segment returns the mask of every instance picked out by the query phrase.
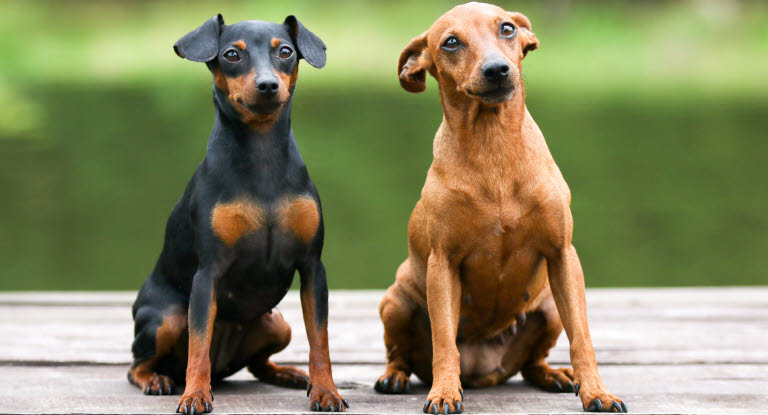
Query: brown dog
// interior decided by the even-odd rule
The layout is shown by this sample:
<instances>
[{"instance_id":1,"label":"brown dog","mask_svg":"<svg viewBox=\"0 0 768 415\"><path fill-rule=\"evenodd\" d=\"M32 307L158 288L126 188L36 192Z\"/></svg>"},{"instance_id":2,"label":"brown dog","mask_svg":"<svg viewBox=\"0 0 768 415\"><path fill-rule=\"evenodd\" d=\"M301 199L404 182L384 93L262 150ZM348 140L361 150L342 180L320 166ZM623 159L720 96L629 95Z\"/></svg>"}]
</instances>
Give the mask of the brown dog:
<instances>
[{"instance_id":1,"label":"brown dog","mask_svg":"<svg viewBox=\"0 0 768 415\"><path fill-rule=\"evenodd\" d=\"M375 388L381 393L402 393L408 390L411 372L432 385L423 411L437 413L462 412L463 385L477 387L501 384L520 370L526 381L551 392L576 391L586 410L626 412L626 405L606 389L599 376L587 322L583 273L573 245L569 190L545 143L542 134L526 108L521 78L521 60L539 45L526 16L487 4L471 3L455 7L437 20L428 31L412 40L401 53L398 68L401 86L412 93L424 91L427 71L438 81L444 118L434 140L434 159L408 227L410 257L398 268L395 284L390 287L380 305L388 363ZM570 341L572 368L553 369L544 361L564 326Z\"/></svg>"}]
</instances>

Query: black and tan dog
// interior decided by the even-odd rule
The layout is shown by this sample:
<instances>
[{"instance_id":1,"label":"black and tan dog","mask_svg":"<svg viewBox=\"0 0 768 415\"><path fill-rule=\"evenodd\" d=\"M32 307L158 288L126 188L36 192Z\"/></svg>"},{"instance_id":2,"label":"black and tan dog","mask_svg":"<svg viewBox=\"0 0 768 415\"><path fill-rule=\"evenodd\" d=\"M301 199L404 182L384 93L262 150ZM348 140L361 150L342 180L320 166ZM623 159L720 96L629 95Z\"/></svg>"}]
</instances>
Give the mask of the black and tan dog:
<instances>
[{"instance_id":1,"label":"black and tan dog","mask_svg":"<svg viewBox=\"0 0 768 415\"><path fill-rule=\"evenodd\" d=\"M319 68L325 66L325 44L291 15L281 24L251 20L227 26L220 14L180 39L173 47L180 57L206 64L213 76L216 119L203 162L199 165L167 223L165 242L156 266L144 284L133 307L135 324L134 359L128 378L146 394L162 395L174 393L174 382L187 384L176 412L199 413L212 411L211 381L224 378L245 367L262 381L289 387L308 388L311 410L343 411L347 405L338 393L332 378L327 329L328 295L325 270L320 258L323 242L323 222L319 196L297 149L290 123L291 104L300 58ZM309 375L297 368L277 366L268 357L286 347L291 338L290 328L275 308L289 289L296 269L300 273L302 310L310 346Z\"/></svg>"},{"instance_id":2,"label":"black and tan dog","mask_svg":"<svg viewBox=\"0 0 768 415\"><path fill-rule=\"evenodd\" d=\"M573 245L569 190L549 151L541 132L526 108L520 68L525 55L539 46L527 17L489 4L471 3L455 7L437 20L428 31L413 39L402 52L397 69L402 87L411 92L423 92L427 72L437 79L444 118L434 140L434 159L408 227L409 256L397 271L396 280L379 305L388 360L385 373L376 381L376 390L383 393L402 393L408 390L411 372L432 386L422 410L435 413L462 412L463 386L477 387L501 384L518 372L534 385L552 392L575 391L587 411L627 412L626 404L609 392L600 379L587 322L583 273ZM570 341L572 369L553 369L544 361L564 327Z\"/></svg>"}]
</instances>

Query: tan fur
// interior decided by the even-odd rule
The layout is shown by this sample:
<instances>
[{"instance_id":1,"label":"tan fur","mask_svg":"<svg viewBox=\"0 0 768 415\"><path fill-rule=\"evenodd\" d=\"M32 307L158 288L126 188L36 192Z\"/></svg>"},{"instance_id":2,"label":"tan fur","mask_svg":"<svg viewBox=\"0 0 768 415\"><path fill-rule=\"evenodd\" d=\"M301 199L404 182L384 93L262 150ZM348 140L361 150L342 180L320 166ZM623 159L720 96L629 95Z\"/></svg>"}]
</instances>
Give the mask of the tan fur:
<instances>
[{"instance_id":1,"label":"tan fur","mask_svg":"<svg viewBox=\"0 0 768 415\"><path fill-rule=\"evenodd\" d=\"M333 404L335 397L340 400L332 376L331 362L328 352L327 320L320 323L316 320L315 303L313 293L312 282L308 281L309 286L301 291L301 303L307 336L310 346L309 371L312 387L310 394L310 402L319 402L320 407L327 407Z\"/></svg>"},{"instance_id":2,"label":"tan fur","mask_svg":"<svg viewBox=\"0 0 768 415\"><path fill-rule=\"evenodd\" d=\"M169 387L173 387L173 383L170 377L156 373L155 368L160 358L169 354L172 348L179 340L187 325L187 321L186 314L178 309L165 314L161 325L156 331L156 337L155 355L151 358L138 363L131 366L129 370L129 379L143 391L149 386L154 391L163 390L166 394Z\"/></svg>"},{"instance_id":3,"label":"tan fur","mask_svg":"<svg viewBox=\"0 0 768 415\"><path fill-rule=\"evenodd\" d=\"M319 224L319 213L318 208L315 202L311 197L304 196L283 200L278 207L278 215L281 226L288 230L305 243L308 243L316 234Z\"/></svg>"},{"instance_id":4,"label":"tan fur","mask_svg":"<svg viewBox=\"0 0 768 415\"><path fill-rule=\"evenodd\" d=\"M225 243L230 246L234 245L240 238L246 234L255 232L263 226L264 217L264 213L261 208L250 201L245 199L239 199L232 202L217 204L212 211L211 218L211 226L215 235Z\"/></svg>"},{"instance_id":5,"label":"tan fur","mask_svg":"<svg viewBox=\"0 0 768 415\"><path fill-rule=\"evenodd\" d=\"M437 79L444 118L435 136L432 165L408 226L409 256L398 271L395 285L384 295L381 310L389 359L384 377L413 369L420 377L434 380L428 399L438 404L440 414L445 403L454 411L461 387L460 377L471 386L486 386L502 382L523 368L525 378L540 386L566 375L545 365L544 359L562 329L561 317L572 345L573 380L581 385L581 399L585 406L598 396L607 408L614 400L600 380L587 327L583 278L576 254L571 244L572 230L569 190L547 147L544 137L525 106L521 77L522 57L539 46L527 17L487 4L471 3L454 8L436 21L428 31L413 39L403 50L397 66L402 88L412 92L424 91L427 71ZM488 87L480 69L490 54L508 61L514 92L509 100L488 104L476 95ZM406 338L409 334L398 330L413 330L413 317L426 307L431 323L432 375L420 373L413 356L425 347ZM521 312L540 318L509 338L498 340L501 333L514 327ZM456 35L466 47L452 54L439 48L449 35ZM501 22L512 22L518 29L516 36L507 40L496 35ZM461 373L462 366L473 373ZM504 347L491 346L500 342Z\"/></svg>"},{"instance_id":6,"label":"tan fur","mask_svg":"<svg viewBox=\"0 0 768 415\"><path fill-rule=\"evenodd\" d=\"M201 333L192 329L189 330L189 343L185 390L179 401L180 407L187 407L193 404L196 409L196 412L201 413L205 412L205 402L212 405L211 384L211 365L210 352L212 336L217 313L217 306L215 290L211 289L211 295L207 325L205 331Z\"/></svg>"},{"instance_id":7,"label":"tan fur","mask_svg":"<svg viewBox=\"0 0 768 415\"><path fill-rule=\"evenodd\" d=\"M176 343L181 335L187 327L187 314L180 310L166 314L163 319L163 323L158 329L156 333L156 354L159 356L163 356L168 354Z\"/></svg>"},{"instance_id":8,"label":"tan fur","mask_svg":"<svg viewBox=\"0 0 768 415\"><path fill-rule=\"evenodd\" d=\"M243 41L245 40L239 40L234 42L231 44L241 50L246 50L246 43Z\"/></svg>"},{"instance_id":9,"label":"tan fur","mask_svg":"<svg viewBox=\"0 0 768 415\"><path fill-rule=\"evenodd\" d=\"M243 122L255 130L262 132L269 131L280 115L290 96L290 92L294 87L297 79L298 67L298 62L291 75L273 72L278 80L279 88L275 98L281 105L276 111L270 114L262 114L253 112L248 106L254 104L259 98L258 92L256 88L256 81L258 74L253 70L247 74L236 77L226 77L217 65L213 71L213 78L215 86L220 90L228 95L229 102L240 115Z\"/></svg>"},{"instance_id":10,"label":"tan fur","mask_svg":"<svg viewBox=\"0 0 768 415\"><path fill-rule=\"evenodd\" d=\"M278 38L272 38L270 42L271 47L275 48L281 44L282 42L282 40Z\"/></svg>"},{"instance_id":11,"label":"tan fur","mask_svg":"<svg viewBox=\"0 0 768 415\"><path fill-rule=\"evenodd\" d=\"M261 316L256 323L259 327L258 331L252 330L253 335L247 337L243 344L255 351L259 351L248 365L248 370L261 381L287 387L293 387L306 388L309 374L294 367L278 365L269 360L270 355L284 349L291 341L291 329L278 310L274 310ZM262 352L266 349L267 353Z\"/></svg>"}]
</instances>

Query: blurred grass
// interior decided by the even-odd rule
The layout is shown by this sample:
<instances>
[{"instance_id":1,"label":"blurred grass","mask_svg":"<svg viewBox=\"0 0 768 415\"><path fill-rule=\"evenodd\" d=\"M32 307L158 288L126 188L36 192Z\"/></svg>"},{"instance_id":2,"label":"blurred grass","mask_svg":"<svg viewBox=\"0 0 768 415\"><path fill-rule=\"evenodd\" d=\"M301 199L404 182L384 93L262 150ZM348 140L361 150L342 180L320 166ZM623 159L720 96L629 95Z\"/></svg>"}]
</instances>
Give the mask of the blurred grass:
<instances>
[{"instance_id":1,"label":"blurred grass","mask_svg":"<svg viewBox=\"0 0 768 415\"><path fill-rule=\"evenodd\" d=\"M292 120L298 143L323 199L327 239L324 255L332 288L376 288L388 286L406 253L406 225L431 159L431 141L441 117L434 81L422 95L407 94L398 88L394 66L401 48L453 4L445 2L245 2L203 3L6 1L0 20L0 205L0 289L136 289L159 254L165 219L204 152L212 121L210 77L204 66L176 58L170 46L181 36L220 10L229 23L252 18L277 21L292 13L328 43L328 66L320 71L302 64ZM768 218L765 214L768 165L765 140L768 127L768 8L765 3L716 1L646 2L518 2L501 4L528 14L543 46L524 61L528 104L572 190L576 241L590 286L768 284Z\"/></svg>"},{"instance_id":2,"label":"blurred grass","mask_svg":"<svg viewBox=\"0 0 768 415\"><path fill-rule=\"evenodd\" d=\"M255 18L280 22L289 14L294 14L329 44L327 68L302 77L303 87L327 87L329 83L349 85L393 84L396 60L402 47L413 37L425 30L438 16L458 2L432 0L375 2L347 0L338 2L300 1L272 2L258 1L190 2L37 0L6 2L0 18L0 53L4 78L22 81L137 84L178 82L207 79L205 71L189 61L182 65L170 48L177 39L219 11L228 23ZM589 2L545 1L507 1L497 3L508 9L522 11L530 17L543 49L526 62L525 68L558 88L620 90L625 92L662 91L685 86L732 92L765 93L768 37L768 3L755 1L653 1L645 2L605 0Z\"/></svg>"}]
</instances>

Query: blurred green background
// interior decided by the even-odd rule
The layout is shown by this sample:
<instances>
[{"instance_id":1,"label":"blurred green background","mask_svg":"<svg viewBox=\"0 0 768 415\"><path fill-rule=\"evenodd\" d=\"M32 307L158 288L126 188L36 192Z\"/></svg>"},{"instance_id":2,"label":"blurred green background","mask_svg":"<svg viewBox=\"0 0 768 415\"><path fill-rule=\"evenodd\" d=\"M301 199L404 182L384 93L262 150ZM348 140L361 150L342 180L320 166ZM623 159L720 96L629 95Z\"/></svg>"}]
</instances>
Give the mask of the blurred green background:
<instances>
[{"instance_id":1,"label":"blurred green background","mask_svg":"<svg viewBox=\"0 0 768 415\"><path fill-rule=\"evenodd\" d=\"M318 71L303 62L292 114L297 142L323 198L327 232L324 255L331 288L382 288L393 282L395 269L406 256L406 225L430 164L432 139L442 117L435 83L431 80L425 93L413 95L399 89L395 68L400 49L455 3L442 1L246 1L238 2L68 1L4 1L0 15L0 290L137 289L153 266L161 246L165 220L203 154L213 120L210 75L204 65L178 59L170 47L180 37L219 11L231 23L252 18L279 22L292 13L328 44L328 66ZM727 285L768 283L768 132L768 5L764 2L728 1L613 1L517 1L498 4L528 15L542 46L523 61L528 104L572 190L575 237L589 286Z\"/></svg>"}]
</instances>

